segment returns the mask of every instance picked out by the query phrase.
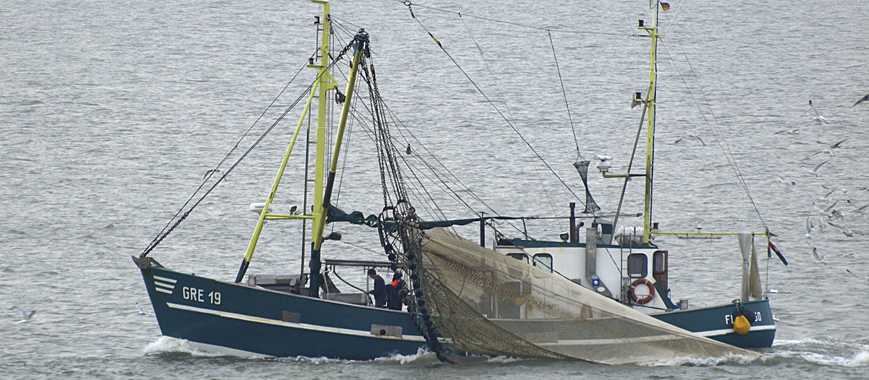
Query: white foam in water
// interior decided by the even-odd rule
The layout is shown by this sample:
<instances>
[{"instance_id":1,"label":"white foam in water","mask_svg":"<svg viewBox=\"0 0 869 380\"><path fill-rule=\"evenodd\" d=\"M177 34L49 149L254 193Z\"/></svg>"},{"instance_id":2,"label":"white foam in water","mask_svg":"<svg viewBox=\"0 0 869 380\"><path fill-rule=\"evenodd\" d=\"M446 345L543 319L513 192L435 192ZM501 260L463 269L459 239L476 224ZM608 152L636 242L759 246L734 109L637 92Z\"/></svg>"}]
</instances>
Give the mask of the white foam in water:
<instances>
[{"instance_id":1,"label":"white foam in water","mask_svg":"<svg viewBox=\"0 0 869 380\"><path fill-rule=\"evenodd\" d=\"M509 363L518 361L523 359L513 357L503 356L499 355L499 356L492 357L487 360L487 363Z\"/></svg>"},{"instance_id":2,"label":"white foam in water","mask_svg":"<svg viewBox=\"0 0 869 380\"><path fill-rule=\"evenodd\" d=\"M756 356L734 355L728 355L721 357L680 357L668 360L637 363L642 366L660 367L667 366L681 366L685 365L692 366L708 367L731 363L734 363L742 365L750 364L756 361L765 359L766 355Z\"/></svg>"},{"instance_id":3,"label":"white foam in water","mask_svg":"<svg viewBox=\"0 0 869 380\"><path fill-rule=\"evenodd\" d=\"M402 365L414 362L421 359L431 357L435 355L432 352L422 348L419 348L416 354L407 355L395 354L391 356L387 357L373 359L378 362L389 362L396 361Z\"/></svg>"},{"instance_id":4,"label":"white foam in water","mask_svg":"<svg viewBox=\"0 0 869 380\"><path fill-rule=\"evenodd\" d=\"M844 367L855 367L869 364L869 346L862 344L829 341L814 339L803 339L799 340L785 340L777 341L773 346L776 352L772 354L775 357L790 358L800 358L808 362L820 365L835 367L839 366ZM841 354L844 348L845 353L856 350L851 358Z\"/></svg>"},{"instance_id":5,"label":"white foam in water","mask_svg":"<svg viewBox=\"0 0 869 380\"><path fill-rule=\"evenodd\" d=\"M151 343L145 347L144 352L147 355L165 353L187 353L196 356L223 356L221 354L203 351L199 349L188 341L164 336L162 336L156 341Z\"/></svg>"}]
</instances>

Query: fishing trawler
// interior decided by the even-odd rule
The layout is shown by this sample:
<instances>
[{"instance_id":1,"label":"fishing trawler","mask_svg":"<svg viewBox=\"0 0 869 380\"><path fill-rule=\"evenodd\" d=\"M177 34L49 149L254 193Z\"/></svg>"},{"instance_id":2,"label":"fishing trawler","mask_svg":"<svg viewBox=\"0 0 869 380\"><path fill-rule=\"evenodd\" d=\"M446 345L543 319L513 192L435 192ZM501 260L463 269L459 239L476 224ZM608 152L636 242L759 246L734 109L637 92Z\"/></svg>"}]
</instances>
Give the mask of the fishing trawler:
<instances>
[{"instance_id":1,"label":"fishing trawler","mask_svg":"<svg viewBox=\"0 0 869 380\"><path fill-rule=\"evenodd\" d=\"M646 221L640 240L633 234L612 235L613 224L596 217L582 244L573 218L569 238L560 242L498 238L493 250L459 237L451 227L508 218L482 215L460 220L441 220L420 215L409 196L399 151L385 122L388 112L380 96L366 30L361 30L339 51L331 51L332 20L329 2L313 0L324 8L316 23L320 46L307 65L318 73L307 90L307 100L264 203L250 206L259 217L234 281L224 281L168 269L149 255L201 202L189 202L140 255L132 257L142 274L162 335L187 341L204 350L243 356L292 357L296 356L365 359L430 350L444 361L453 361L464 353L559 359L576 359L611 364L633 363L689 356L714 357L731 354L752 356L757 354L742 348L770 346L776 330L767 299L743 300L717 307L692 309L672 302L667 293L667 253L650 242L651 233L664 233L650 227L651 204L647 200ZM346 213L332 204L344 134L349 118L363 119L352 105L359 76L366 85L370 104L365 108L377 149L383 192L381 214L364 217L361 212ZM265 222L276 223L283 221L311 223L307 238L310 250L305 269L305 249L301 252L303 267L295 274L248 274ZM312 204L277 213L275 199L289 159L317 100ZM379 270L404 274L407 294L401 311L374 307L365 291L341 291L329 276L339 267ZM326 233L326 224L344 222L376 228L381 253L370 260L323 259L324 242L341 240L340 233ZM655 65L652 57L651 88L646 98L637 100L649 112L649 139L653 139ZM342 93L332 72L337 62L351 60L346 85ZM337 125L329 125L326 113L332 100L340 106ZM747 317L754 320L747 331L732 334L734 321ZM228 169L208 171L220 177L211 186L218 186L235 165ZM639 26L651 35L653 53L658 36L656 27ZM637 174L609 174L604 160L599 167L605 176L626 178ZM651 186L651 160L646 160L647 187ZM335 137L329 145L327 134Z\"/></svg>"}]
</instances>

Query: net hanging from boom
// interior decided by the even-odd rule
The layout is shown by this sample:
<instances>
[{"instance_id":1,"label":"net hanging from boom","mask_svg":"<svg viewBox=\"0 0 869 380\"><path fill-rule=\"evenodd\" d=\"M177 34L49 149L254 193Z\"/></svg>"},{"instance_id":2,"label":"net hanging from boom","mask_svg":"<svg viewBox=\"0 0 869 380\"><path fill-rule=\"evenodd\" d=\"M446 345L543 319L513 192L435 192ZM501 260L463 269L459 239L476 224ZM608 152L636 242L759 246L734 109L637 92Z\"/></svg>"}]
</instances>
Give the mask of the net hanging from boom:
<instances>
[{"instance_id":1,"label":"net hanging from boom","mask_svg":"<svg viewBox=\"0 0 869 380\"><path fill-rule=\"evenodd\" d=\"M392 144L373 65L362 67L363 78L368 84L370 106L384 195L384 207L376 223L384 250L394 270L400 268L408 275L408 310L430 347L442 361L450 361L448 353L468 353L554 359L576 359L611 364L619 364L672 359L678 357L717 357L732 354L752 356L756 353L711 340L662 322L542 269L488 249L441 228L423 229L420 218L409 201L400 168L398 149ZM587 205L596 206L588 193Z\"/></svg>"}]
</instances>

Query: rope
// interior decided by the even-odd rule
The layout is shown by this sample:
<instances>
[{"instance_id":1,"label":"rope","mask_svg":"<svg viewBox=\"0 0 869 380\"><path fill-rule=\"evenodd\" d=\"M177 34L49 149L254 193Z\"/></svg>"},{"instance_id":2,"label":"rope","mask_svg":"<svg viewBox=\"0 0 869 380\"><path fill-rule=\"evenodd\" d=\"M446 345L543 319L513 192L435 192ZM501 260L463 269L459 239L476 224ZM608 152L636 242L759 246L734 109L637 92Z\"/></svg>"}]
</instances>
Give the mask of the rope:
<instances>
[{"instance_id":1,"label":"rope","mask_svg":"<svg viewBox=\"0 0 869 380\"><path fill-rule=\"evenodd\" d=\"M347 285L359 291L364 293L366 291L362 289L351 284L342 278L333 267L332 273L340 280Z\"/></svg>"},{"instance_id":2,"label":"rope","mask_svg":"<svg viewBox=\"0 0 869 380\"><path fill-rule=\"evenodd\" d=\"M724 155L735 174L739 183L743 189L766 232L770 231L752 196L738 166L731 150L724 137L724 134L714 115L712 108L708 106L708 99L701 87L699 90L705 101L713 122L711 125L705 114L702 110L693 92L688 85L686 80L676 64L672 65L676 69L692 100L695 104L703 117L704 121L709 128L715 138L717 144L724 154ZM695 72L686 53L682 48L682 52L690 68L691 72ZM671 59L673 58L662 38L661 42ZM716 134L716 127L722 136Z\"/></svg>"},{"instance_id":3,"label":"rope","mask_svg":"<svg viewBox=\"0 0 869 380\"><path fill-rule=\"evenodd\" d=\"M171 224L169 228L164 227L140 255L140 258L144 258L158 245L203 201L227 176L231 172L249 155L252 150L262 142L265 138L305 96L310 91L320 78L321 74L318 74L317 78L309 84L307 88L288 107L259 137L221 176L207 191L182 214L181 213L190 202L202 188L210 177L209 175L167 224L167 226ZM352 45L352 40L351 43L344 47L328 66L326 70L327 71L338 62ZM210 171L212 175L216 171ZM181 217L176 219L180 213ZM175 220L174 224L171 222Z\"/></svg>"},{"instance_id":4,"label":"rope","mask_svg":"<svg viewBox=\"0 0 869 380\"><path fill-rule=\"evenodd\" d=\"M223 179L227 173L224 173L218 169L238 147L243 140L258 123L262 118L293 82L299 74L306 66L304 63L292 78L279 93L236 143L218 164L212 169L208 170L202 182L196 190L191 195L158 234L151 242L146 250L148 252L159 243L158 239L164 234L172 223L194 198L199 191L203 189L205 185L217 171L224 174L219 180ZM175 228L173 227L168 230L170 231ZM182 218L186 218L186 214Z\"/></svg>"},{"instance_id":5,"label":"rope","mask_svg":"<svg viewBox=\"0 0 869 380\"><path fill-rule=\"evenodd\" d=\"M419 19L415 17L408 0L406 4L410 10L412 17L432 38L446 55L492 107L513 130L543 164L563 185L575 198L579 203L585 206L585 202L577 195L543 158L531 144L527 140L515 126L491 100L482 89L457 62L447 50L443 47L441 43L425 26Z\"/></svg>"},{"instance_id":6,"label":"rope","mask_svg":"<svg viewBox=\"0 0 869 380\"><path fill-rule=\"evenodd\" d=\"M534 26L515 22L496 19L488 17L479 16L428 6L412 3L411 1L395 0L397 2L407 6L409 9L413 6L432 10L444 13L454 14L463 17L468 17L486 21L520 27L530 29L542 31L548 31L552 28L546 27ZM564 29L559 29L555 32L578 34L608 35L615 36L626 36L625 34L604 32L587 31ZM415 18L412 9L410 14Z\"/></svg>"},{"instance_id":7,"label":"rope","mask_svg":"<svg viewBox=\"0 0 869 380\"><path fill-rule=\"evenodd\" d=\"M549 30L547 30L547 35L548 35L553 54L553 56L557 71L564 99L566 109L574 139L576 146L578 157L583 160L580 150L577 137L570 110L562 76L560 70L554 45L551 34Z\"/></svg>"}]
</instances>

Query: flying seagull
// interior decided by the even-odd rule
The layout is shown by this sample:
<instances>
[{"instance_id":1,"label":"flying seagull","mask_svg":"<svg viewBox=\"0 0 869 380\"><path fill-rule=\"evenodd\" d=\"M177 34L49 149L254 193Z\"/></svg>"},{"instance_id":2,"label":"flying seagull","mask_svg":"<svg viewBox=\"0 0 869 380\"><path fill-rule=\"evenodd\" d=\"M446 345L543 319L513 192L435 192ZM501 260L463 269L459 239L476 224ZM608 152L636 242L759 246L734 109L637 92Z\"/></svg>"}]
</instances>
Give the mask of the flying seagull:
<instances>
[{"instance_id":1,"label":"flying seagull","mask_svg":"<svg viewBox=\"0 0 869 380\"><path fill-rule=\"evenodd\" d=\"M147 315L147 312L140 306L138 302L136 302L136 306L138 310L138 314L141 315Z\"/></svg>"},{"instance_id":2,"label":"flying seagull","mask_svg":"<svg viewBox=\"0 0 869 380\"><path fill-rule=\"evenodd\" d=\"M816 227L816 226L813 221L811 216L808 216L806 222L806 229L807 231L805 235L807 242L812 238L812 234Z\"/></svg>"},{"instance_id":3,"label":"flying seagull","mask_svg":"<svg viewBox=\"0 0 869 380\"><path fill-rule=\"evenodd\" d=\"M817 248L813 248L813 255L815 259L824 265L828 265L827 264L825 260L827 255L820 256L817 251Z\"/></svg>"},{"instance_id":4,"label":"flying seagull","mask_svg":"<svg viewBox=\"0 0 869 380\"><path fill-rule=\"evenodd\" d=\"M829 149L836 149L841 147L841 144L847 140L847 138L845 139L843 139L835 143L829 145Z\"/></svg>"},{"instance_id":5,"label":"flying seagull","mask_svg":"<svg viewBox=\"0 0 869 380\"><path fill-rule=\"evenodd\" d=\"M799 128L795 128L797 129L786 130L782 130L774 133L775 134L783 134L794 135L799 134Z\"/></svg>"},{"instance_id":6,"label":"flying seagull","mask_svg":"<svg viewBox=\"0 0 869 380\"><path fill-rule=\"evenodd\" d=\"M203 181L204 180L218 173L223 174L223 172L219 169L211 169L206 171L203 177Z\"/></svg>"},{"instance_id":7,"label":"flying seagull","mask_svg":"<svg viewBox=\"0 0 869 380\"><path fill-rule=\"evenodd\" d=\"M868 94L864 96L856 102L851 106L853 107L860 103L865 101L869 101L869 94Z\"/></svg>"},{"instance_id":8,"label":"flying seagull","mask_svg":"<svg viewBox=\"0 0 869 380\"><path fill-rule=\"evenodd\" d=\"M858 231L853 231L828 221L827 223L832 226L837 228L843 231L843 234L848 237L854 237L855 234L863 235L863 233Z\"/></svg>"},{"instance_id":9,"label":"flying seagull","mask_svg":"<svg viewBox=\"0 0 869 380\"><path fill-rule=\"evenodd\" d=\"M824 161L819 164L812 169L810 170L807 169L808 173L818 176L820 175L818 171L823 165L827 163L827 161Z\"/></svg>"},{"instance_id":10,"label":"flying seagull","mask_svg":"<svg viewBox=\"0 0 869 380\"><path fill-rule=\"evenodd\" d=\"M12 306L11 310L12 309L15 309L19 311L22 315L22 320L17 323L25 322L29 321L36 311L25 310L16 306Z\"/></svg>"},{"instance_id":11,"label":"flying seagull","mask_svg":"<svg viewBox=\"0 0 869 380\"><path fill-rule=\"evenodd\" d=\"M829 124L829 123L824 117L820 115L813 105L811 100L809 100L809 104L812 109L813 112L809 113L808 110L806 113L811 116L813 121L815 121L820 124L823 123Z\"/></svg>"},{"instance_id":12,"label":"flying seagull","mask_svg":"<svg viewBox=\"0 0 869 380\"><path fill-rule=\"evenodd\" d=\"M687 138L695 139L701 142L702 145L706 146L705 142L699 136L692 134L685 134L685 135L681 137L674 142L674 144L678 143Z\"/></svg>"},{"instance_id":13,"label":"flying seagull","mask_svg":"<svg viewBox=\"0 0 869 380\"><path fill-rule=\"evenodd\" d=\"M794 185L796 184L795 181L787 180L786 181L783 177L779 176L778 178L780 182L786 185Z\"/></svg>"},{"instance_id":14,"label":"flying seagull","mask_svg":"<svg viewBox=\"0 0 869 380\"><path fill-rule=\"evenodd\" d=\"M864 211L862 211L868 207L869 207L869 204L865 205L861 207L858 207L851 202L851 200L847 200L847 203L853 207L854 207L855 211L859 212L861 215L864 214Z\"/></svg>"}]
</instances>

